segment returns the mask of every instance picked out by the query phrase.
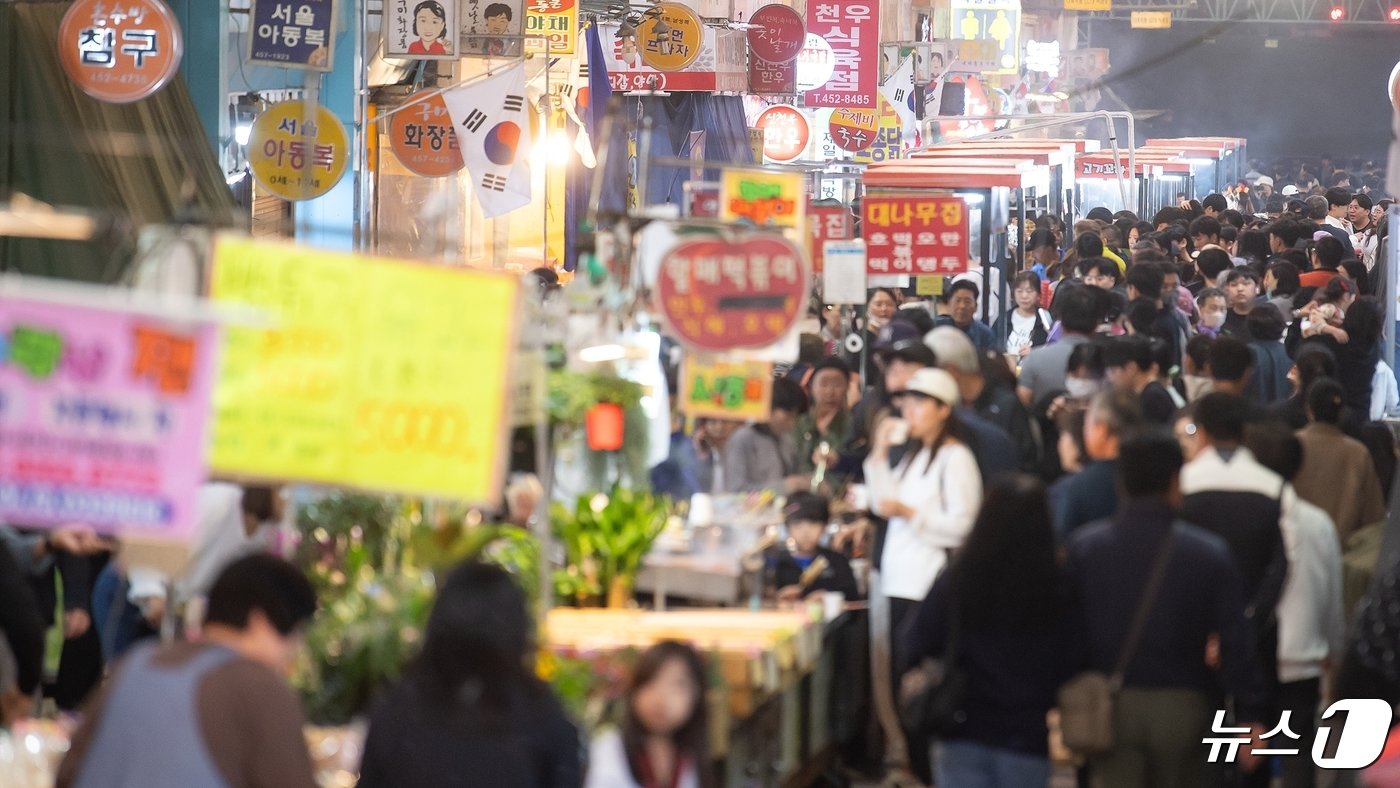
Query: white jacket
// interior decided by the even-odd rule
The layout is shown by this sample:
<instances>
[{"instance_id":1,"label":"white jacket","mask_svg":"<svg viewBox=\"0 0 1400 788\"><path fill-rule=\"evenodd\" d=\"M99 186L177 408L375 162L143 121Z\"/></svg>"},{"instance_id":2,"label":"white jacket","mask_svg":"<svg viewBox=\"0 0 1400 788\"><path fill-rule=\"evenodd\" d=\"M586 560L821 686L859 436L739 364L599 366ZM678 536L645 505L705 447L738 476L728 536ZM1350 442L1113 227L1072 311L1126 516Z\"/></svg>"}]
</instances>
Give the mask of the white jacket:
<instances>
[{"instance_id":1,"label":"white jacket","mask_svg":"<svg viewBox=\"0 0 1400 788\"><path fill-rule=\"evenodd\" d=\"M641 788L630 772L620 732L615 729L609 729L597 735L592 741L587 776L583 788ZM699 788L698 772L693 764L687 764L682 771L676 788Z\"/></svg>"},{"instance_id":2,"label":"white jacket","mask_svg":"<svg viewBox=\"0 0 1400 788\"><path fill-rule=\"evenodd\" d=\"M1323 672L1323 662L1330 654L1341 654L1346 624L1343 612L1342 563L1341 548L1333 522L1325 511L1295 495L1289 495L1281 523L1289 566L1289 570L1276 611L1279 624L1278 667L1280 682L1293 682L1320 677Z\"/></svg>"}]
</instances>

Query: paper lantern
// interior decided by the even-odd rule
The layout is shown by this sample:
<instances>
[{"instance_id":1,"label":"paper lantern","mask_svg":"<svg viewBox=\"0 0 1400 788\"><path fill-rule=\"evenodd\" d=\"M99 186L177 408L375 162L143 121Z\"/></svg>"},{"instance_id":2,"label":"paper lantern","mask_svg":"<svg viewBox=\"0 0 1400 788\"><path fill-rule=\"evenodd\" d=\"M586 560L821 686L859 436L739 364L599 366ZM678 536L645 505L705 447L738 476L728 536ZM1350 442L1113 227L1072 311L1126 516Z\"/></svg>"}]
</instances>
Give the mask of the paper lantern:
<instances>
[{"instance_id":1,"label":"paper lantern","mask_svg":"<svg viewBox=\"0 0 1400 788\"><path fill-rule=\"evenodd\" d=\"M585 424L588 446L592 451L617 451L622 448L624 439L624 412L621 405L614 403L599 403L588 410L585 416Z\"/></svg>"}]
</instances>

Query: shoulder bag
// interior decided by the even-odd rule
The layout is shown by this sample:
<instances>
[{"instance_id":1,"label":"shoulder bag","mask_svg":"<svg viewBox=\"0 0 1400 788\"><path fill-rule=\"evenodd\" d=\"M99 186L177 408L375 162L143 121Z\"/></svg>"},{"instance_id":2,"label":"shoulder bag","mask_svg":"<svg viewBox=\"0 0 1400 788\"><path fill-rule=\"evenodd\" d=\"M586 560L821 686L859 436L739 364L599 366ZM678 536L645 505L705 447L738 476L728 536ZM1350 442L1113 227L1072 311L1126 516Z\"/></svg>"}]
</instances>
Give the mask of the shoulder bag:
<instances>
[{"instance_id":1,"label":"shoulder bag","mask_svg":"<svg viewBox=\"0 0 1400 788\"><path fill-rule=\"evenodd\" d=\"M962 634L962 616L956 596L949 596L949 635L940 659L925 658L911 673L915 678L911 685L902 687L900 710L901 723L907 732L914 736L944 735L953 731L966 717L963 707L967 692L968 678L966 671L957 664Z\"/></svg>"}]
</instances>

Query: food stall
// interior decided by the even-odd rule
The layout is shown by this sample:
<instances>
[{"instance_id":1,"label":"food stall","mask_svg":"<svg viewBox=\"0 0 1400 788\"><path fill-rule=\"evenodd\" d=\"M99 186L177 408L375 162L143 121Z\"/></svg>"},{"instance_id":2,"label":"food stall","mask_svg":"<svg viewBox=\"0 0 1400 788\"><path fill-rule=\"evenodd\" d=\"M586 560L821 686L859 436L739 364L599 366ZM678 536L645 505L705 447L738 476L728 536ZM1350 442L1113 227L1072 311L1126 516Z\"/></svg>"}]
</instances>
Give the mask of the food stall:
<instances>
[{"instance_id":1,"label":"food stall","mask_svg":"<svg viewBox=\"0 0 1400 788\"><path fill-rule=\"evenodd\" d=\"M961 159L968 157L1029 161L1035 165L1048 167L1051 185L1028 210L1037 213L1051 212L1068 222L1069 195L1074 191L1074 160L1077 154L1098 148L1097 141L1077 140L998 140L973 141L933 146L913 153L911 158Z\"/></svg>"},{"instance_id":2,"label":"food stall","mask_svg":"<svg viewBox=\"0 0 1400 788\"><path fill-rule=\"evenodd\" d=\"M1139 214L1143 219L1148 220L1161 208L1177 205L1176 195L1184 192L1189 197L1195 193L1196 187L1195 175L1196 167L1175 154L1139 149L1136 153L1137 163L1152 165L1157 171L1147 179L1146 199L1142 201L1145 210Z\"/></svg>"},{"instance_id":3,"label":"food stall","mask_svg":"<svg viewBox=\"0 0 1400 788\"><path fill-rule=\"evenodd\" d=\"M1129 176L1130 161L1126 155L1116 159L1109 152L1102 151L1077 156L1074 206L1076 215L1082 215L1089 208L1103 206L1116 213L1121 210L1130 210L1141 216L1150 216L1152 212L1148 208L1149 194L1155 179L1162 174L1162 165L1137 161L1135 171ZM1131 202L1125 202L1123 180L1131 178Z\"/></svg>"},{"instance_id":4,"label":"food stall","mask_svg":"<svg viewBox=\"0 0 1400 788\"><path fill-rule=\"evenodd\" d=\"M1215 137L1156 138L1148 139L1144 144L1148 147L1160 147L1215 148L1219 153L1217 160L1217 175L1215 191L1219 192L1243 178L1248 171L1245 138L1225 137Z\"/></svg>"}]
</instances>

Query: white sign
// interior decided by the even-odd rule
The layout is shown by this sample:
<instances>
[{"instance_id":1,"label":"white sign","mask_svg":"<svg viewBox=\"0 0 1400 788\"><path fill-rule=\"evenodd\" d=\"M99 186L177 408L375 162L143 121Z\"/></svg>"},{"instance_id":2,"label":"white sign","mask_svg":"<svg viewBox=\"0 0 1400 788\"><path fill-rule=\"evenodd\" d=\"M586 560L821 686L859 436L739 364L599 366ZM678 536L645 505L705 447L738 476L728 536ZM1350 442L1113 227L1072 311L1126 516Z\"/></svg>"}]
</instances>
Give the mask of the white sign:
<instances>
[{"instance_id":1,"label":"white sign","mask_svg":"<svg viewBox=\"0 0 1400 788\"><path fill-rule=\"evenodd\" d=\"M835 56L831 45L819 35L807 33L803 49L799 52L796 62L798 90L804 92L813 90L826 84L834 74L835 66Z\"/></svg>"},{"instance_id":2,"label":"white sign","mask_svg":"<svg viewBox=\"0 0 1400 788\"><path fill-rule=\"evenodd\" d=\"M866 251L864 241L860 239L850 240L829 240L823 243L824 264L823 275L823 302L830 304L860 305L866 303Z\"/></svg>"},{"instance_id":3,"label":"white sign","mask_svg":"<svg viewBox=\"0 0 1400 788\"><path fill-rule=\"evenodd\" d=\"M1043 73L1052 78L1058 77L1061 65L1061 47L1058 40L1046 42L1034 41L1027 41L1024 65L1028 71Z\"/></svg>"}]
</instances>

